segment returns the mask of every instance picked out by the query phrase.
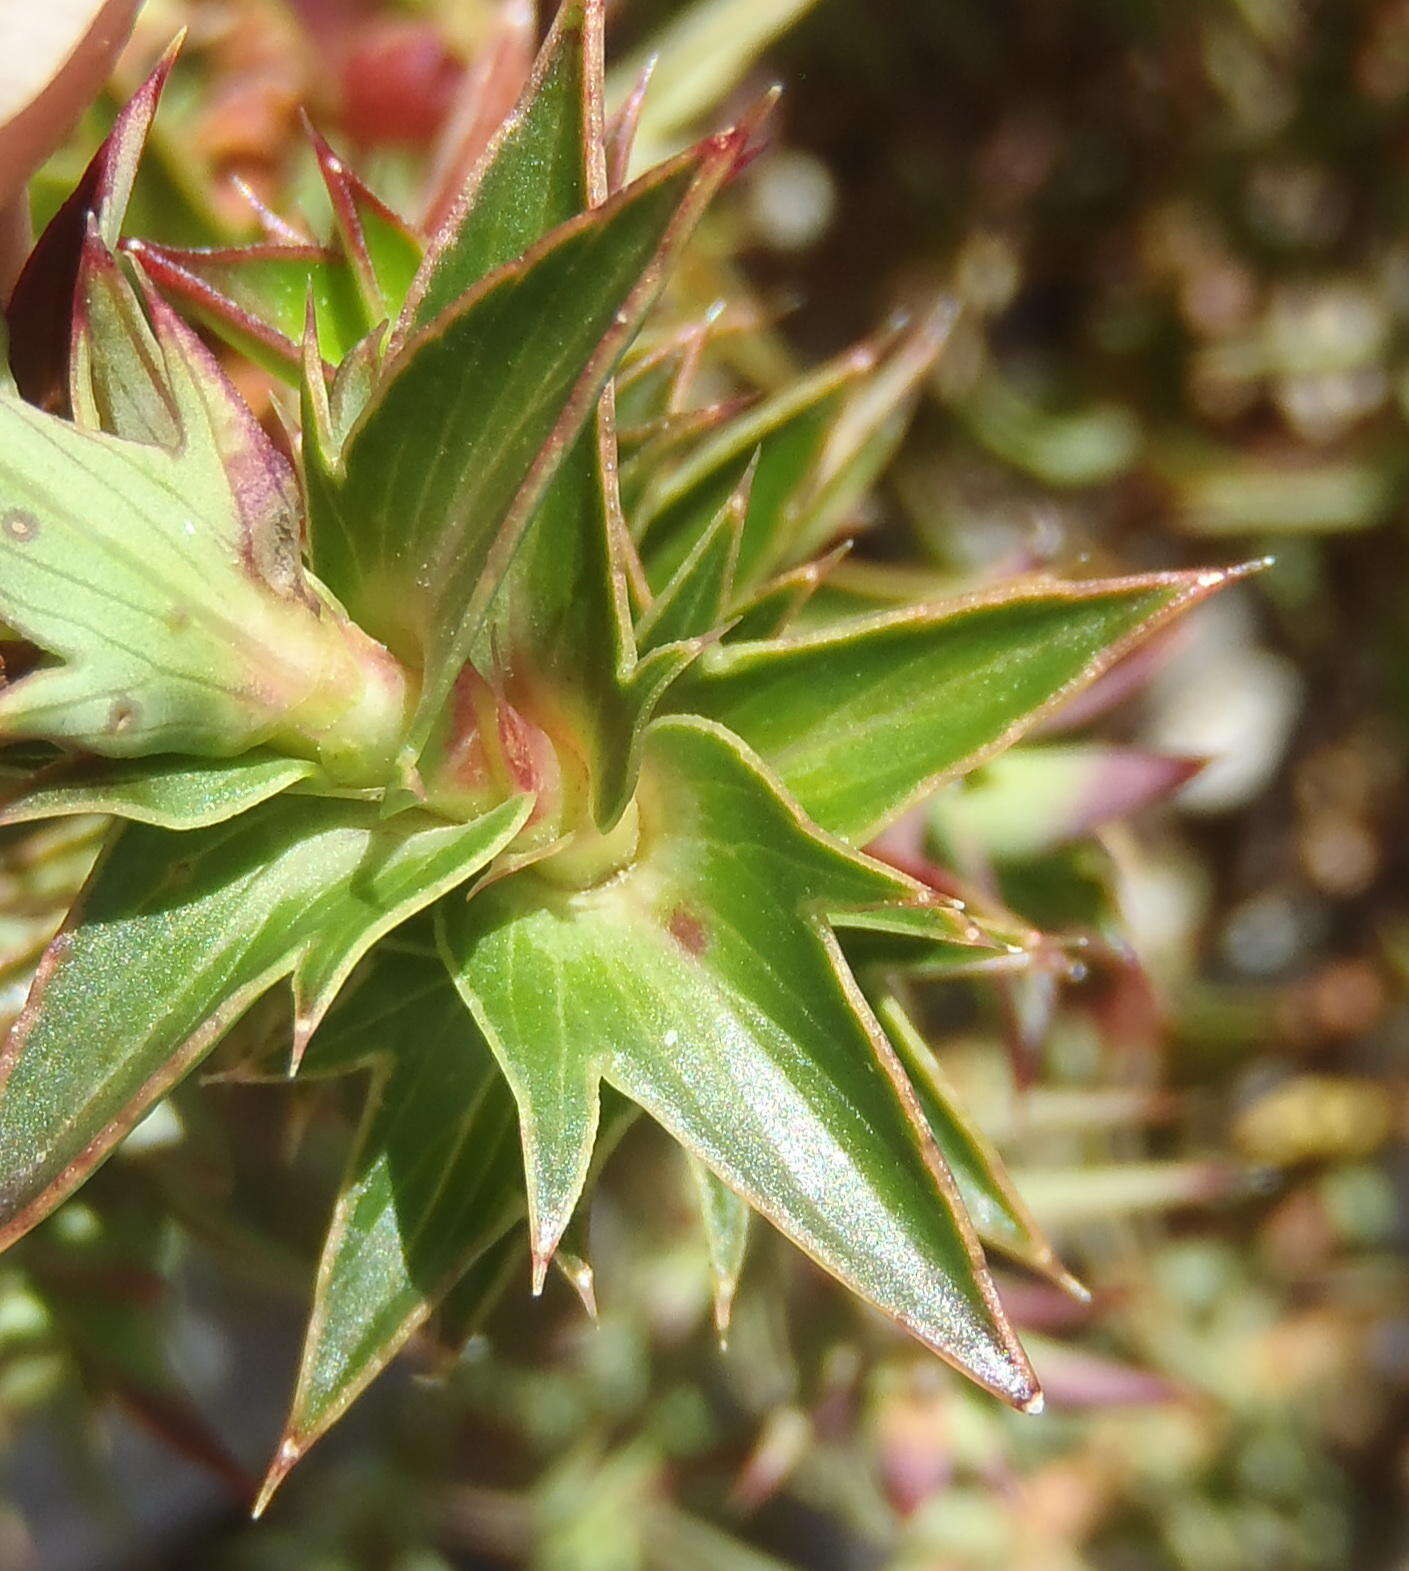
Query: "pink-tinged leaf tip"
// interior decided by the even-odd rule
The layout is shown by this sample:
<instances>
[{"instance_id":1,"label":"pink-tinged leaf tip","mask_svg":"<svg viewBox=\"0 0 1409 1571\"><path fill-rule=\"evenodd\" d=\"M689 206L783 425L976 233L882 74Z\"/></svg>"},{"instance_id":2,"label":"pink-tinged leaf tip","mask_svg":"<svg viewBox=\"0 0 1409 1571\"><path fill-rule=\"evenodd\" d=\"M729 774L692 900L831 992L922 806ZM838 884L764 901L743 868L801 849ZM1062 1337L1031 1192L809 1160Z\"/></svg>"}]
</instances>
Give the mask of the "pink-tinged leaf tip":
<instances>
[{"instance_id":1,"label":"pink-tinged leaf tip","mask_svg":"<svg viewBox=\"0 0 1409 1571\"><path fill-rule=\"evenodd\" d=\"M644 103L659 57L653 54L645 63L631 91L607 128L607 173L609 190L614 191L624 187L629 177L631 159Z\"/></svg>"},{"instance_id":2,"label":"pink-tinged leaf tip","mask_svg":"<svg viewBox=\"0 0 1409 1571\"><path fill-rule=\"evenodd\" d=\"M113 128L91 160L80 181L43 232L18 276L7 310L10 341L10 364L24 399L54 413L68 413L68 374L74 301L89 219L95 217L101 237L109 247L117 244L140 158L164 87L185 35L177 34L142 86L117 115Z\"/></svg>"},{"instance_id":3,"label":"pink-tinged leaf tip","mask_svg":"<svg viewBox=\"0 0 1409 1571\"><path fill-rule=\"evenodd\" d=\"M598 1306L595 1293L595 1274L590 1264L582 1257L560 1250L555 1257L555 1262L561 1274L577 1296L585 1312L594 1323L599 1319Z\"/></svg>"},{"instance_id":4,"label":"pink-tinged leaf tip","mask_svg":"<svg viewBox=\"0 0 1409 1571\"><path fill-rule=\"evenodd\" d=\"M183 251L136 238L123 239L120 249L134 261L145 276L167 294L197 313L204 312L224 323L294 373L300 365L299 348L288 337L231 298L200 273L203 264L254 264L266 259L303 260L314 263L331 259L332 253L316 245L287 246L271 242L221 251Z\"/></svg>"},{"instance_id":5,"label":"pink-tinged leaf tip","mask_svg":"<svg viewBox=\"0 0 1409 1571\"><path fill-rule=\"evenodd\" d=\"M251 1518L256 1521L262 1516L277 1491L302 1456L304 1449L294 1436L286 1435L281 1441L262 1483L258 1494L251 1508Z\"/></svg>"},{"instance_id":6,"label":"pink-tinged leaf tip","mask_svg":"<svg viewBox=\"0 0 1409 1571\"><path fill-rule=\"evenodd\" d=\"M302 130L314 153L329 199L339 237L365 301L374 311L385 309L358 207L359 200L367 201L371 194L315 127L306 112L300 111Z\"/></svg>"},{"instance_id":7,"label":"pink-tinged leaf tip","mask_svg":"<svg viewBox=\"0 0 1409 1571\"><path fill-rule=\"evenodd\" d=\"M316 1017L301 1013L294 1017L292 1043L287 1073L287 1077L291 1079L297 1075L307 1050L308 1045L319 1023Z\"/></svg>"}]
</instances>

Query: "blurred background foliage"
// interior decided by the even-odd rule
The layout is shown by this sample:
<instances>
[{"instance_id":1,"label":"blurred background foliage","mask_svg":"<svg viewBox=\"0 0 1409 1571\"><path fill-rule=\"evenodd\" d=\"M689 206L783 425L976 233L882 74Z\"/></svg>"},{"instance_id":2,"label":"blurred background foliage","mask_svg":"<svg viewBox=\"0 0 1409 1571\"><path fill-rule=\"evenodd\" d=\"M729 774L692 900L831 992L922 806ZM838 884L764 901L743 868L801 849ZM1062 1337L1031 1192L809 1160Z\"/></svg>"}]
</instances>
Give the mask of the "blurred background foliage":
<instances>
[{"instance_id":1,"label":"blurred background foliage","mask_svg":"<svg viewBox=\"0 0 1409 1571\"><path fill-rule=\"evenodd\" d=\"M302 1468L258 1527L242 1515L297 1350L299 1308L350 1126L341 1086L298 1094L215 1076L148 1122L92 1186L0 1265L0 1565L6 1570L423 1571L522 1564L548 1571L1079 1571L1371 1571L1409 1566L1409 1188L1409 890L1405 851L1409 676L1409 4L1396 0L618 0L611 23L620 98L651 51L663 51L640 136L656 152L782 79L769 145L712 219L669 304L681 322L723 302L701 398L763 390L943 292L962 308L909 440L857 518L857 543L807 613L829 618L1046 567L1075 573L1272 557L1272 565L1022 750L937 797L881 849L930 862L1050 936L1020 974L910 982L939 1060L1093 1299L1010 1272L1004 1294L1049 1392L1040 1421L1001 1411L756 1229L721 1350L711 1268L687 1174L647 1127L632 1128L606 1167L580 1248L595 1270L596 1323L561 1279L535 1303L515 1262L479 1272L442 1315L445 1352L429 1337ZM71 184L117 103L178 25L190 28L129 227L178 244L228 239L252 227L234 176L277 211L317 210L298 106L405 201L526 46L528 6L487 0L148 0L111 91L32 188L40 222ZM95 840L85 824L0 843L0 982L9 1011Z\"/></svg>"}]
</instances>

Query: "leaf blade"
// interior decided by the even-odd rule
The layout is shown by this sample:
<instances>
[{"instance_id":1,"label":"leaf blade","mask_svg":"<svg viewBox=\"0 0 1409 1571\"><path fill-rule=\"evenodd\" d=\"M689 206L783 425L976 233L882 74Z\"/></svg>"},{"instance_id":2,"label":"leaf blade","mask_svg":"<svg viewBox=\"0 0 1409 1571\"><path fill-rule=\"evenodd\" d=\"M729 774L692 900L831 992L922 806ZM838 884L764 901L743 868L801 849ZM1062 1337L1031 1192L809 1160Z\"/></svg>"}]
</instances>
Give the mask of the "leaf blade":
<instances>
[{"instance_id":1,"label":"leaf blade","mask_svg":"<svg viewBox=\"0 0 1409 1571\"><path fill-rule=\"evenodd\" d=\"M1024 1203L997 1152L974 1123L964 1113L926 1042L895 998L881 999L876 1011L911 1080L924 1116L955 1178L966 1207L983 1241L1085 1301L1090 1295L1060 1262L1056 1251Z\"/></svg>"},{"instance_id":2,"label":"leaf blade","mask_svg":"<svg viewBox=\"0 0 1409 1571\"><path fill-rule=\"evenodd\" d=\"M739 734L769 762L815 821L852 842L861 844L944 778L964 772L1003 748L1146 637L1239 575L1233 571L1155 574L1133 578L1017 589L865 619L836 629L765 643L739 644L707 652L671 697L672 707L714 718Z\"/></svg>"},{"instance_id":3,"label":"leaf blade","mask_svg":"<svg viewBox=\"0 0 1409 1571\"><path fill-rule=\"evenodd\" d=\"M283 796L216 827L180 835L138 824L121 833L100 862L63 930L46 951L26 1006L0 1056L0 1245L15 1239L82 1181L153 1102L210 1049L242 1010L279 978L293 977L297 1036L308 1037L354 963L384 932L452 887L501 850L524 820L529 804L517 800L470 826L379 821L373 807Z\"/></svg>"},{"instance_id":4,"label":"leaf blade","mask_svg":"<svg viewBox=\"0 0 1409 1571\"><path fill-rule=\"evenodd\" d=\"M437 957L398 953L379 957L364 981L339 1003L310 1044L303 1072L314 1074L371 1066L374 1078L321 1257L315 1294L290 1413L260 1503L261 1508L289 1468L333 1425L472 1265L500 1241L523 1212L513 1101L489 1051Z\"/></svg>"},{"instance_id":5,"label":"leaf blade","mask_svg":"<svg viewBox=\"0 0 1409 1571\"><path fill-rule=\"evenodd\" d=\"M502 124L461 196L438 230L409 289L402 315L402 327L426 326L492 270L514 260L551 229L603 197L601 96L602 20L600 0L571 0L560 6L518 104Z\"/></svg>"},{"instance_id":6,"label":"leaf blade","mask_svg":"<svg viewBox=\"0 0 1409 1571\"><path fill-rule=\"evenodd\" d=\"M634 867L590 891L563 891L530 871L488 886L470 904L439 907L441 950L516 1093L524 1142L533 1246L540 1263L550 1253L583 1189L597 1117L597 1084L604 1079L638 1103L725 1182L841 1280L882 1308L933 1349L1019 1407L1037 1403L1037 1384L1006 1322L947 1173L920 1125L899 1071L817 910L916 894L901 876L855 856L805 823L735 739L705 721L676 719L652 725L642 786L642 853Z\"/></svg>"},{"instance_id":7,"label":"leaf blade","mask_svg":"<svg viewBox=\"0 0 1409 1571\"><path fill-rule=\"evenodd\" d=\"M417 734L424 741L520 541L565 451L586 422L617 356L659 288L665 263L736 156L735 141L724 137L662 169L606 204L561 227L519 261L498 270L441 318L410 338L391 358L380 393L349 438L335 486L313 510L311 540L315 568L362 626L427 669Z\"/></svg>"},{"instance_id":8,"label":"leaf blade","mask_svg":"<svg viewBox=\"0 0 1409 1571\"><path fill-rule=\"evenodd\" d=\"M25 823L55 817L100 813L171 830L201 829L235 816L315 774L314 767L306 762L250 753L232 761L212 761L166 756L123 762L86 759L67 760L27 776L7 791L0 789L0 824Z\"/></svg>"}]
</instances>

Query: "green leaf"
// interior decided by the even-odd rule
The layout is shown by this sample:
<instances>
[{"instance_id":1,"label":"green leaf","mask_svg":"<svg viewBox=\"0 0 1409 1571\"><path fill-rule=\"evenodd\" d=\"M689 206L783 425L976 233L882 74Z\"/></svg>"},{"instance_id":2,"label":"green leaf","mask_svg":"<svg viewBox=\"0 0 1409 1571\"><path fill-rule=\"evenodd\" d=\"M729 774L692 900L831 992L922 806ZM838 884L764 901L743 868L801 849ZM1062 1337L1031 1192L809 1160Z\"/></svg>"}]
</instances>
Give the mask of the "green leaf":
<instances>
[{"instance_id":1,"label":"green leaf","mask_svg":"<svg viewBox=\"0 0 1409 1571\"><path fill-rule=\"evenodd\" d=\"M615 360L659 289L664 263L736 156L734 140L726 137L663 168L605 205L562 226L520 260L493 273L432 325L420 330L393 353L373 402L350 436L338 470L310 484L311 546L315 568L363 627L426 671L415 743L425 742L522 537L565 452L588 419Z\"/></svg>"},{"instance_id":2,"label":"green leaf","mask_svg":"<svg viewBox=\"0 0 1409 1571\"><path fill-rule=\"evenodd\" d=\"M946 297L879 355L875 369L857 381L832 425L806 490L792 504L782 565L787 566L806 561L827 545L847 525L867 492L889 464L902 439L921 387L947 342L957 314L955 303Z\"/></svg>"},{"instance_id":3,"label":"green leaf","mask_svg":"<svg viewBox=\"0 0 1409 1571\"><path fill-rule=\"evenodd\" d=\"M128 762L84 758L65 760L25 776L7 789L0 787L0 824L15 824L78 814L101 813L172 830L196 829L226 821L315 774L312 764L254 752L231 761L193 759L181 756L163 755Z\"/></svg>"},{"instance_id":4,"label":"green leaf","mask_svg":"<svg viewBox=\"0 0 1409 1571\"><path fill-rule=\"evenodd\" d=\"M128 439L175 449L181 441L181 427L166 378L162 352L135 295L122 275L116 258L98 236L96 222L90 218L76 285L70 367L70 404L76 424Z\"/></svg>"},{"instance_id":5,"label":"green leaf","mask_svg":"<svg viewBox=\"0 0 1409 1571\"><path fill-rule=\"evenodd\" d=\"M237 350L263 368L288 381L298 381L306 302L311 298L324 352L335 365L368 330L369 324L350 269L334 250L314 244L295 245L277 242L202 250L179 250L143 240L129 240L124 247L154 284Z\"/></svg>"},{"instance_id":6,"label":"green leaf","mask_svg":"<svg viewBox=\"0 0 1409 1571\"><path fill-rule=\"evenodd\" d=\"M420 328L430 323L490 272L514 260L555 227L602 199L604 192L601 89L602 21L600 4L570 0L560 8L518 105L501 125L474 178L433 239L406 299L404 325Z\"/></svg>"},{"instance_id":7,"label":"green leaf","mask_svg":"<svg viewBox=\"0 0 1409 1571\"><path fill-rule=\"evenodd\" d=\"M136 824L119 834L42 961L27 1004L0 1057L0 1242L17 1238L77 1186L156 1100L204 1056L248 1005L279 979L293 978L296 1050L306 1041L356 962L387 931L475 872L507 845L527 817L531 802L516 799L472 825L446 825L412 813L382 824L372 806L284 796L226 823L184 834Z\"/></svg>"},{"instance_id":8,"label":"green leaf","mask_svg":"<svg viewBox=\"0 0 1409 1571\"><path fill-rule=\"evenodd\" d=\"M798 499L805 494L833 424L845 404L846 392L875 364L872 348L863 345L799 381L721 428L645 497L633 523L653 589L661 590L675 574L754 465L749 511L740 540L736 571L740 588L750 588L784 563Z\"/></svg>"},{"instance_id":9,"label":"green leaf","mask_svg":"<svg viewBox=\"0 0 1409 1571\"><path fill-rule=\"evenodd\" d=\"M1090 1296L1062 1265L1056 1252L1024 1204L995 1149L964 1114L927 1043L893 997L880 1001L876 1011L909 1078L923 1115L954 1177L968 1213L983 1241L1080 1298Z\"/></svg>"},{"instance_id":10,"label":"green leaf","mask_svg":"<svg viewBox=\"0 0 1409 1571\"><path fill-rule=\"evenodd\" d=\"M64 663L45 666L0 690L0 731L118 757L170 751L221 756L263 745L321 761L335 777L370 786L386 778L406 704L405 679L385 653L317 594L299 562L297 491L292 473L194 335L160 301L151 301L165 390L181 432L180 446L168 449L85 431L0 394L0 618Z\"/></svg>"},{"instance_id":11,"label":"green leaf","mask_svg":"<svg viewBox=\"0 0 1409 1571\"><path fill-rule=\"evenodd\" d=\"M722 1340L727 1334L732 1316L733 1304L746 1253L751 1212L746 1202L721 1182L706 1165L694 1157L687 1155L688 1167L698 1200L701 1220L709 1255L714 1291L714 1316L717 1333Z\"/></svg>"},{"instance_id":12,"label":"green leaf","mask_svg":"<svg viewBox=\"0 0 1409 1571\"><path fill-rule=\"evenodd\" d=\"M561 461L532 515L483 626L469 648L471 663L505 692L508 701L549 729L572 798L584 798L596 823L609 829L629 798L636 765L637 736L663 689L693 656L693 649L637 665L620 553L628 549L616 494L617 448L610 398L606 398ZM601 6L563 5L521 102L487 154L477 184L447 221L406 310L410 321L423 324L491 269L512 261L557 225L566 222L602 196ZM435 761L422 756L422 777L434 777Z\"/></svg>"},{"instance_id":13,"label":"green leaf","mask_svg":"<svg viewBox=\"0 0 1409 1571\"><path fill-rule=\"evenodd\" d=\"M400 309L421 260L422 246L410 230L372 191L305 120L305 127L329 198L342 268L350 275L360 309L360 336L381 324L389 323Z\"/></svg>"},{"instance_id":14,"label":"green leaf","mask_svg":"<svg viewBox=\"0 0 1409 1571\"><path fill-rule=\"evenodd\" d=\"M311 1041L301 1073L322 1074L368 1068L372 1077L363 1122L342 1184L322 1256L315 1297L290 1416L260 1502L261 1508L286 1473L384 1367L453 1286L522 1217L524 1204L514 1102L494 1059L438 958L398 950L380 950L366 977L347 992Z\"/></svg>"},{"instance_id":15,"label":"green leaf","mask_svg":"<svg viewBox=\"0 0 1409 1571\"><path fill-rule=\"evenodd\" d=\"M1031 935L1018 929L974 919L966 913L942 904L887 906L834 913L829 917L849 963L857 970L904 971L911 976L936 977L978 974L1010 970L1026 964Z\"/></svg>"},{"instance_id":16,"label":"green leaf","mask_svg":"<svg viewBox=\"0 0 1409 1571\"><path fill-rule=\"evenodd\" d=\"M822 633L707 650L670 698L671 707L712 717L735 731L763 756L817 824L860 844L945 778L963 773L1000 751L1147 636L1204 599L1238 573L1169 573L1085 583L1028 585L948 604L877 616Z\"/></svg>"},{"instance_id":17,"label":"green leaf","mask_svg":"<svg viewBox=\"0 0 1409 1571\"><path fill-rule=\"evenodd\" d=\"M874 615L938 604L964 596L973 590L972 575L907 562L866 560L850 554L838 562L797 617L796 632L832 630L842 623Z\"/></svg>"},{"instance_id":18,"label":"green leaf","mask_svg":"<svg viewBox=\"0 0 1409 1571\"><path fill-rule=\"evenodd\" d=\"M702 637L720 628L731 600L743 529L749 512L749 501L754 472L751 465L674 575L660 592L638 628L641 646L649 650L669 643Z\"/></svg>"},{"instance_id":19,"label":"green leaf","mask_svg":"<svg viewBox=\"0 0 1409 1571\"><path fill-rule=\"evenodd\" d=\"M297 384L300 377L306 305L310 301L321 347L336 368L358 345L397 314L421 259L421 244L411 231L332 150L323 138L306 125L333 217L333 233L327 246L299 240L295 234L249 246L178 249L135 238L124 246L150 280L240 352L275 375Z\"/></svg>"},{"instance_id":20,"label":"green leaf","mask_svg":"<svg viewBox=\"0 0 1409 1571\"><path fill-rule=\"evenodd\" d=\"M848 1285L886 1310L927 1344L1016 1405L1035 1405L1036 1383L1006 1323L947 1174L912 1107L899 1066L850 978L820 911L917 897L916 885L822 836L799 816L758 763L725 731L696 719L653 724L642 774L640 843L634 863L595 888L571 891L530 869L485 887L469 905L453 899L439 907L443 952L519 1100L535 1264L540 1275L575 1206L588 1170L603 1078L648 1111L725 1182Z\"/></svg>"},{"instance_id":21,"label":"green leaf","mask_svg":"<svg viewBox=\"0 0 1409 1571\"><path fill-rule=\"evenodd\" d=\"M850 551L850 543L844 543L825 556L792 569L765 583L741 604L725 636L731 642L746 642L777 638L788 629L827 578L835 566Z\"/></svg>"},{"instance_id":22,"label":"green leaf","mask_svg":"<svg viewBox=\"0 0 1409 1571\"><path fill-rule=\"evenodd\" d=\"M506 574L485 626L469 652L474 669L490 671L513 703L551 733L558 765L569 775L563 787L574 798L585 798L592 818L604 831L613 825L629 799L638 768L640 732L669 686L698 654L698 645L687 644L651 651L646 659L637 660L617 539L621 525L611 494L615 446L609 408L601 408L561 463ZM435 774L435 762L427 757L422 767L428 782Z\"/></svg>"}]
</instances>

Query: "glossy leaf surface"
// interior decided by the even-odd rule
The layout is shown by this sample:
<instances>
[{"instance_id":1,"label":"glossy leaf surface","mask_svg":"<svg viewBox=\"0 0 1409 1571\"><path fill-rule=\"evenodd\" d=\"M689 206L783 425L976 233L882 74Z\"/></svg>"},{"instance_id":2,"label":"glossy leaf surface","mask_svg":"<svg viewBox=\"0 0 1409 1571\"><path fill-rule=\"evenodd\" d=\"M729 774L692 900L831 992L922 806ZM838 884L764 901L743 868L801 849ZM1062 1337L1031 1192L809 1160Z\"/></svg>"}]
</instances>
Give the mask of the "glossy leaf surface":
<instances>
[{"instance_id":1,"label":"glossy leaf surface","mask_svg":"<svg viewBox=\"0 0 1409 1571\"><path fill-rule=\"evenodd\" d=\"M595 889L564 891L531 871L486 887L468 906L452 900L440 908L446 959L501 1063L519 1101L534 1251L541 1266L560 1237L582 1191L596 1125L599 1080L606 1079L650 1113L727 1184L831 1270L968 1373L1020 1406L1035 1400L1036 1384L1005 1322L947 1174L909 1103L903 1077L818 914L821 908L916 897L908 881L822 837L796 815L763 771L725 732L695 720L674 720L651 728L642 780L642 848L632 867Z\"/></svg>"},{"instance_id":2,"label":"glossy leaf surface","mask_svg":"<svg viewBox=\"0 0 1409 1571\"><path fill-rule=\"evenodd\" d=\"M571 0L561 6L518 106L501 125L475 176L435 236L406 299L406 322L417 327L429 324L489 272L520 256L545 233L602 198L601 53L601 0Z\"/></svg>"},{"instance_id":3,"label":"glossy leaf surface","mask_svg":"<svg viewBox=\"0 0 1409 1571\"><path fill-rule=\"evenodd\" d=\"M414 336L395 354L373 404L348 441L339 472L311 489L314 566L364 628L427 669L422 708L422 739L487 614L495 590L566 449L587 421L620 349L657 291L665 255L688 228L734 154L729 142L665 167L603 207L562 227L525 258L491 275L451 312Z\"/></svg>"},{"instance_id":4,"label":"glossy leaf surface","mask_svg":"<svg viewBox=\"0 0 1409 1571\"><path fill-rule=\"evenodd\" d=\"M276 981L293 978L296 1040L310 1034L357 960L388 930L475 872L506 845L526 817L528 803L512 801L476 824L448 825L413 814L382 824L372 806L284 796L211 828L179 834L139 824L125 830L98 866L64 930L46 952L26 1007L0 1056L0 1238L12 1240L45 1214L96 1166L153 1102L205 1055L246 1007Z\"/></svg>"},{"instance_id":5,"label":"glossy leaf surface","mask_svg":"<svg viewBox=\"0 0 1409 1571\"><path fill-rule=\"evenodd\" d=\"M323 1255L298 1384L271 1484L332 1424L470 1267L524 1212L514 1100L483 1038L437 956L419 956L399 948L380 951L368 975L345 995L310 1043L303 1070L314 1075L365 1069L372 1073L366 1113L342 1184Z\"/></svg>"},{"instance_id":6,"label":"glossy leaf surface","mask_svg":"<svg viewBox=\"0 0 1409 1571\"><path fill-rule=\"evenodd\" d=\"M483 627L468 650L476 670L491 674L518 708L537 714L553 735L559 763L575 777L565 784L570 794L587 796L590 815L607 826L621 812L633 781L638 729L665 685L690 657L677 653L638 668L624 574L618 560L625 533L616 492L617 447L610 393L606 395L566 453L530 517ZM423 324L491 269L511 262L553 229L602 199L601 10L595 1L562 6L520 105L491 146L476 184L443 229L407 306L412 321Z\"/></svg>"},{"instance_id":7,"label":"glossy leaf surface","mask_svg":"<svg viewBox=\"0 0 1409 1571\"><path fill-rule=\"evenodd\" d=\"M899 1003L892 998L880 1001L876 1011L910 1079L926 1121L956 1181L971 1219L984 1242L1083 1298L1088 1296L1059 1261L1054 1249L1023 1202L995 1149L973 1122L963 1113L934 1055Z\"/></svg>"},{"instance_id":8,"label":"glossy leaf surface","mask_svg":"<svg viewBox=\"0 0 1409 1571\"><path fill-rule=\"evenodd\" d=\"M181 755L164 755L127 762L89 759L64 760L38 772L27 772L9 788L0 786L0 825L78 814L101 813L173 830L199 829L232 818L314 774L312 764L254 752L229 761L192 759Z\"/></svg>"},{"instance_id":9,"label":"glossy leaf surface","mask_svg":"<svg viewBox=\"0 0 1409 1571\"><path fill-rule=\"evenodd\" d=\"M1228 581L1226 573L1200 573L1042 586L866 619L839 630L707 651L670 702L716 719L743 737L779 774L811 817L831 832L860 843L947 776L964 772L1014 741L1039 718L1091 680L1145 637Z\"/></svg>"}]
</instances>

